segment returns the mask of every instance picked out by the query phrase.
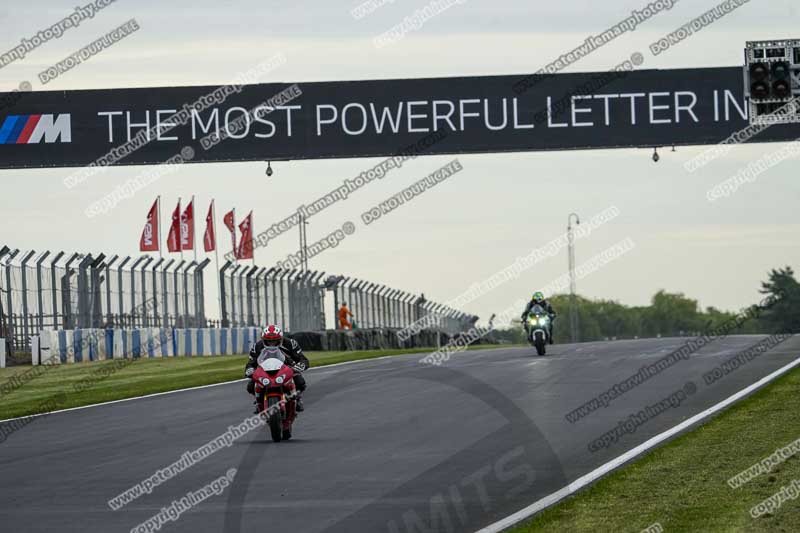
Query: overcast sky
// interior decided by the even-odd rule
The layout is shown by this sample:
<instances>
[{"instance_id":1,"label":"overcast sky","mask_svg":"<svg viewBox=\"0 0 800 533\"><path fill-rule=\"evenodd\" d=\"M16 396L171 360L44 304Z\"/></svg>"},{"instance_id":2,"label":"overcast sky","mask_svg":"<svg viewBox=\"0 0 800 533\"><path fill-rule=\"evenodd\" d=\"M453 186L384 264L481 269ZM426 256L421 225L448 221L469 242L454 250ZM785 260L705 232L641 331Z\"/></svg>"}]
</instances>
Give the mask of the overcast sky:
<instances>
[{"instance_id":1,"label":"overcast sky","mask_svg":"<svg viewBox=\"0 0 800 533\"><path fill-rule=\"evenodd\" d=\"M643 306L658 289L685 293L705 305L734 310L757 301L759 285L772 267L800 266L800 183L795 160L786 161L728 198L709 204L705 191L779 145L738 146L729 156L689 175L682 165L703 148L680 148L676 154L664 149L661 162L654 165L648 149L460 156L464 170L386 218L358 230L337 247L310 260L312 269L361 277L445 302L562 233L573 210L586 219L614 205L621 215L577 244L577 264L630 236L635 249L578 283L579 294ZM644 1L467 0L455 5L391 46L375 49L372 39L430 2L423 0L393 0L358 21L349 12L362 2L329 0L269 1L197 0L191 1L119 0L89 21L0 70L0 90L10 90L27 80L40 90L37 73L133 17L142 29L46 86L48 90L222 84L275 54L284 53L288 61L260 81L313 81L529 73L644 6ZM234 205L239 213L255 210L255 228L264 228L381 159L274 163L275 174L267 179L263 163L186 165L125 201L107 215L88 220L85 207L142 171L142 167L113 168L69 191L62 183L66 170L0 171L0 242L21 249L53 249L138 255L138 242L147 211L157 194L163 197L165 218L179 197L197 196L197 211L204 216L209 200L216 197L219 215ZM645 69L741 65L745 40L799 37L797 0L755 0L658 58L646 53ZM386 179L372 184L310 220L309 242L316 241L347 221L359 222L359 214L453 159L448 156L420 157ZM606 70L713 6L717 1L685 0L567 69L572 72ZM0 0L0 53L70 13L78 3L73 0L38 0L24 3ZM568 270L566 250L463 309L485 318L559 277ZM256 251L257 263L270 266L298 248L296 229Z\"/></svg>"}]
</instances>

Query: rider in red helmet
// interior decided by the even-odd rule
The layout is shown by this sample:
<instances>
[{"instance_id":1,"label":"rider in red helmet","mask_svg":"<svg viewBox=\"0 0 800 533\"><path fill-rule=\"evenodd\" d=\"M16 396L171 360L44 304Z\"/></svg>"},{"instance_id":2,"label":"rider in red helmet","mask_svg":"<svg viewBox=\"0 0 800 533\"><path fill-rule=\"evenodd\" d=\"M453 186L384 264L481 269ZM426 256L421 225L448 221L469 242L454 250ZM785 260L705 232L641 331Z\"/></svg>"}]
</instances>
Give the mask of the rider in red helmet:
<instances>
[{"instance_id":1,"label":"rider in red helmet","mask_svg":"<svg viewBox=\"0 0 800 533\"><path fill-rule=\"evenodd\" d=\"M273 323L263 329L261 340L255 343L251 349L245 371L245 377L250 378L259 364L259 357L264 349L268 347L279 347L285 358L285 364L298 370L302 371L310 367L309 361L305 356L299 344L293 339L284 337L282 329ZM306 381L300 372L296 372L294 376L294 382L299 393L297 399L297 411L304 411L301 393L306 390ZM254 383L251 379L247 385L248 394L255 395Z\"/></svg>"}]
</instances>

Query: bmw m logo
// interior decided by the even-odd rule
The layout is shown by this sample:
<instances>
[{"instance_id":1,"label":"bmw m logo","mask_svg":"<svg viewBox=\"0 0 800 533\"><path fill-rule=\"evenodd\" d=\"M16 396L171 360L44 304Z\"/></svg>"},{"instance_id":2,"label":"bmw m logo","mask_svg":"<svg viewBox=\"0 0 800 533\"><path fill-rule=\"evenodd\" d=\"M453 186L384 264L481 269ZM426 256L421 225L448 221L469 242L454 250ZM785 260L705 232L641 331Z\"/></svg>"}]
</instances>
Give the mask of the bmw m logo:
<instances>
[{"instance_id":1,"label":"bmw m logo","mask_svg":"<svg viewBox=\"0 0 800 533\"><path fill-rule=\"evenodd\" d=\"M50 114L38 114L36 115L15 115L7 116L0 127L0 145L15 144L38 144L43 141L48 144L57 142L66 143L71 143L71 114L54 115Z\"/></svg>"}]
</instances>

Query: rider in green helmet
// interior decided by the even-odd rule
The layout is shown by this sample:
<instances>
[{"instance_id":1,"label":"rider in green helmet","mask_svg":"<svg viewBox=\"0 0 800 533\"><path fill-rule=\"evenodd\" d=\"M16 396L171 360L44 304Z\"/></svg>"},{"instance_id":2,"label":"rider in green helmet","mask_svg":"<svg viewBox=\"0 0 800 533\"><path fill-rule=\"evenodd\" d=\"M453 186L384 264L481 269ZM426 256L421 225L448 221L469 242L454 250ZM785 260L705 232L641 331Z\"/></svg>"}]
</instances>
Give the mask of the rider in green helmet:
<instances>
[{"instance_id":1,"label":"rider in green helmet","mask_svg":"<svg viewBox=\"0 0 800 533\"><path fill-rule=\"evenodd\" d=\"M521 317L522 321L525 322L533 307L537 305L541 306L550 317L549 343L553 345L553 325L556 314L552 306L544 297L543 293L537 290L533 295L531 301L527 304L526 308Z\"/></svg>"}]
</instances>

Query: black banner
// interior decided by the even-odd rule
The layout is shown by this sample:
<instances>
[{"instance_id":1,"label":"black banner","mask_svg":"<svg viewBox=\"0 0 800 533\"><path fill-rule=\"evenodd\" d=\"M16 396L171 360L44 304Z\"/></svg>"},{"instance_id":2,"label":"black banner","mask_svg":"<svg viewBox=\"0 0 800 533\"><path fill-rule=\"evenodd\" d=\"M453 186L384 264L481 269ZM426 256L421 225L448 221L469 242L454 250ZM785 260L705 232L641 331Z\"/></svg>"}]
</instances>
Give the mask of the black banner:
<instances>
[{"instance_id":1,"label":"black banner","mask_svg":"<svg viewBox=\"0 0 800 533\"><path fill-rule=\"evenodd\" d=\"M747 126L742 69L738 67L565 74L532 77L506 76L250 85L0 93L0 168L91 166L162 163L184 153L183 161L204 162L391 156L409 152L420 154L446 154L715 144ZM757 135L753 142L789 141L800 137L800 125L776 125Z\"/></svg>"}]
</instances>

